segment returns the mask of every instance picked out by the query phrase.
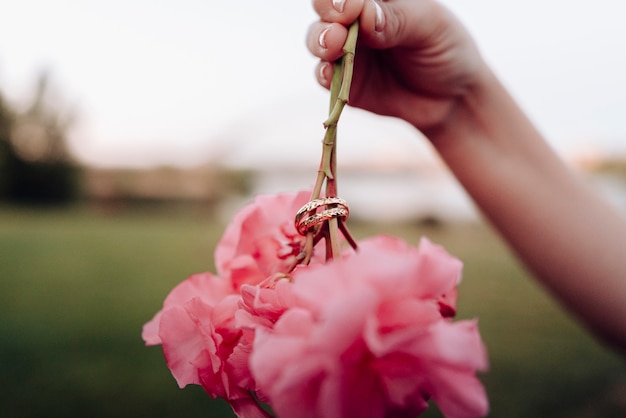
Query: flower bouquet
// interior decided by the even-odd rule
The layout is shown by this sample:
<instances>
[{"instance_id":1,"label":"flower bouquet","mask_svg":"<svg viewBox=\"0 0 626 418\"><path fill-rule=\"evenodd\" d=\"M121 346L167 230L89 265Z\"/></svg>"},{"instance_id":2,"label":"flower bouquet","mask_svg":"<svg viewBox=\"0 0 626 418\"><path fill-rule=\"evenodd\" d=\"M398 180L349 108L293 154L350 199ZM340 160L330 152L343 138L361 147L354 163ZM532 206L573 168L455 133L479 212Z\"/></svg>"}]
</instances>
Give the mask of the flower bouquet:
<instances>
[{"instance_id":1,"label":"flower bouquet","mask_svg":"<svg viewBox=\"0 0 626 418\"><path fill-rule=\"evenodd\" d=\"M342 58L336 62L331 89L331 111L326 123L321 162L313 191L259 196L237 214L226 229L215 250L216 274L208 272L193 275L174 288L164 301L162 309L144 326L142 336L147 345L162 345L167 365L181 388L189 384L200 384L210 396L225 398L239 418L270 417L269 409L280 418L352 418L415 417L426 409L431 398L447 418L484 417L489 409L485 390L475 374L487 369L487 357L475 320L451 321L456 312L456 288L460 281L463 263L423 237L417 249L394 237L379 236L356 243L345 226L350 211L347 203L337 196L335 147L337 122L348 97L359 22L352 24Z\"/></svg>"}]
</instances>

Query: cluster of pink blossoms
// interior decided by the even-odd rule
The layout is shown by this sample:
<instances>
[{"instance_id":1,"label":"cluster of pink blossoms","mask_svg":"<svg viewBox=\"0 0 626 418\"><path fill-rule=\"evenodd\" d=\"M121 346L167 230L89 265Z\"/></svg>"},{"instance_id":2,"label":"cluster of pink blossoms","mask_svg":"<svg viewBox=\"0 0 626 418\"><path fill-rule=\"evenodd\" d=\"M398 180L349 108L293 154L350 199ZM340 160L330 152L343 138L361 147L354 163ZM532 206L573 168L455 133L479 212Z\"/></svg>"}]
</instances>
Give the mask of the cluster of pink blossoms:
<instances>
[{"instance_id":1,"label":"cluster of pink blossoms","mask_svg":"<svg viewBox=\"0 0 626 418\"><path fill-rule=\"evenodd\" d=\"M314 256L309 265L297 267L286 276L304 245L304 237L298 234L293 223L293 214L308 201L309 193L260 196L240 212L226 230L216 249L215 260L218 274L204 273L193 275L174 288L164 301L163 308L143 328L143 338L148 345L162 344L167 364L181 388L189 384L200 384L209 395L226 399L240 418L270 417L257 403L257 398L270 405L277 416L282 418L415 417L428 407L428 400L433 399L447 418L482 417L488 413L488 402L483 386L474 374L487 368L486 352L474 320L452 321L456 308L456 287L460 280L462 263L424 238L416 249L398 239L382 236L360 242L358 251L346 251L340 259L324 262L323 254Z\"/></svg>"}]
</instances>

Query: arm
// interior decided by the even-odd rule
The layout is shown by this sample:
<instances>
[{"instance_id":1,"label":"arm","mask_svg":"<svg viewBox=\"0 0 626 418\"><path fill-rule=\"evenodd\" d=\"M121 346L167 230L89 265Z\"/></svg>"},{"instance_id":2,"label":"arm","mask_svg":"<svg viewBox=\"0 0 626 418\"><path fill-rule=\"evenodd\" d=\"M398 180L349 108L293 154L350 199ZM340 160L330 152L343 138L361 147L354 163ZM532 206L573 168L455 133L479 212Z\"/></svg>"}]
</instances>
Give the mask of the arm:
<instances>
[{"instance_id":1,"label":"arm","mask_svg":"<svg viewBox=\"0 0 626 418\"><path fill-rule=\"evenodd\" d=\"M426 135L455 175L487 217L540 282L545 286L594 333L626 353L626 220L601 199L558 158L484 62L471 38L456 18L438 3L430 0L391 0L384 2L369 0L346 0L341 8L331 0L314 0L314 6L322 19L309 30L308 46L312 53L321 58L318 75L321 84L328 87L332 61L340 56L345 34L345 26L359 17L361 25L350 104L377 113L405 119Z\"/></svg>"},{"instance_id":2,"label":"arm","mask_svg":"<svg viewBox=\"0 0 626 418\"><path fill-rule=\"evenodd\" d=\"M626 220L593 192L589 187L558 158L491 72L486 72L484 81L468 96L450 123L427 133L438 152L486 216L499 231L524 263L549 290L594 333L624 353L626 349Z\"/></svg>"}]
</instances>

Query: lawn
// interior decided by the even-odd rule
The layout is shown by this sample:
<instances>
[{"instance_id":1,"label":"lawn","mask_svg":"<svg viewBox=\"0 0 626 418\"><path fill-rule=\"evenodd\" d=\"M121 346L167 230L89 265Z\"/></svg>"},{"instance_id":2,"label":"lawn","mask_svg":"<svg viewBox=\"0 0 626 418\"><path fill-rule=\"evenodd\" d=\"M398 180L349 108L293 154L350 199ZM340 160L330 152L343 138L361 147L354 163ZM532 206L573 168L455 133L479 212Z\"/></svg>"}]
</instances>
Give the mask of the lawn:
<instances>
[{"instance_id":1,"label":"lawn","mask_svg":"<svg viewBox=\"0 0 626 418\"><path fill-rule=\"evenodd\" d=\"M191 273L212 269L212 252L224 226L206 216L178 210L139 211L125 210L105 212L82 209L46 210L0 208L0 416L13 418L54 417L232 417L224 402L211 400L198 386L179 391L165 364L159 347L145 347L140 337L141 327L159 308L164 297L173 286ZM525 272L490 229L482 225L352 225L350 230L359 237L383 232L404 237L415 245L423 234L465 262L464 279L459 291L459 318L479 317L481 332L490 352L491 372L481 376L490 396L493 417L626 417L626 362L590 338ZM439 417L435 408L423 416Z\"/></svg>"}]
</instances>

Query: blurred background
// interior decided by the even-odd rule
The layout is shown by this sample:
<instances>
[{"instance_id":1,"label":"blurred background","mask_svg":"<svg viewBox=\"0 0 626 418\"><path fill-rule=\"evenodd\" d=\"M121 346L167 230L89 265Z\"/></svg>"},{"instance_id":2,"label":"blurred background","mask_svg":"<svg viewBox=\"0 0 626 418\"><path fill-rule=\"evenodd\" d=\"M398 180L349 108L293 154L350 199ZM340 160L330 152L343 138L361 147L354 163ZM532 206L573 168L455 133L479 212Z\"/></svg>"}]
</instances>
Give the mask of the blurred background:
<instances>
[{"instance_id":1,"label":"blurred background","mask_svg":"<svg viewBox=\"0 0 626 418\"><path fill-rule=\"evenodd\" d=\"M141 325L152 317L171 288L192 273L213 269L212 252L230 216L255 194L301 190L314 184L328 99L313 77L315 62L303 45L307 27L316 18L309 1L277 0L270 3L248 0L238 2L115 0L1 0L0 5L0 363L0 417L141 417L232 417L228 407L194 387L180 391L167 368L159 347L145 348L140 337ZM358 237L384 233L401 236L415 245L424 234L466 263L460 293L460 318L480 317L481 332L490 352L491 370L482 377L491 398L493 417L626 417L626 365L622 359L597 343L534 282L484 220L418 132L398 121L347 108L342 117L339 136L339 170L341 193L351 204L350 230ZM625 4L608 0L566 0L516 2L445 0L474 35L486 59L563 158L626 215L626 53ZM440 416L434 407L426 416Z\"/></svg>"}]
</instances>

